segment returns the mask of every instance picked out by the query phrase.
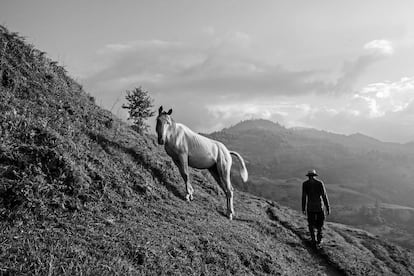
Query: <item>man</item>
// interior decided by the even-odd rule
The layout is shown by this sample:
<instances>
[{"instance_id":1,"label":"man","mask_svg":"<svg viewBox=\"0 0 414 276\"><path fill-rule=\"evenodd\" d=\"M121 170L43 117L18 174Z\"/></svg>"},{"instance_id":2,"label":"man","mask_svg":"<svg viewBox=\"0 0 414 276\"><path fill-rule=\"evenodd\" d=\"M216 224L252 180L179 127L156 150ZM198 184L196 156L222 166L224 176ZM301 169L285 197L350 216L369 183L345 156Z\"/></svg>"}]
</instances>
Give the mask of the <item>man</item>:
<instances>
[{"instance_id":1,"label":"man","mask_svg":"<svg viewBox=\"0 0 414 276\"><path fill-rule=\"evenodd\" d=\"M312 242L315 245L321 243L322 239L322 230L325 218L325 215L323 209L323 203L325 207L327 215L331 214L330 213L330 207L328 199L325 188L323 182L314 177L318 175L315 170L310 170L306 175L309 179L303 183L302 190L302 211L304 215L307 215L309 230ZM314 231L316 227L317 233L317 240L315 240L315 235Z\"/></svg>"}]
</instances>

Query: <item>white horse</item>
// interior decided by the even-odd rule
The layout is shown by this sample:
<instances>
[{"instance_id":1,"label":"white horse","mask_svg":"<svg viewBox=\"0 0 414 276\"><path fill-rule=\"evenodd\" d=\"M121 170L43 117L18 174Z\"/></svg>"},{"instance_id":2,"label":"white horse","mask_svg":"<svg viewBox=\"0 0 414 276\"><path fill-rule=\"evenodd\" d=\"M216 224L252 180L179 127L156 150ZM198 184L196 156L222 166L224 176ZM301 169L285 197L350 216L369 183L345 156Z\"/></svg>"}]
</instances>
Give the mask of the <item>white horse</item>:
<instances>
[{"instance_id":1,"label":"white horse","mask_svg":"<svg viewBox=\"0 0 414 276\"><path fill-rule=\"evenodd\" d=\"M158 143L164 146L167 153L172 159L178 168L185 183L187 192L186 197L187 201L193 200L193 194L194 190L189 179L189 171L188 166L199 169L208 169L213 177L224 191L227 201L227 214L230 220L232 219L234 214L233 201L233 188L230 179L230 172L232 164L232 160L231 155L236 156L241 164L240 174L245 183L248 178L248 173L243 158L236 152L230 151L220 142L205 137L194 132L184 125L179 123L175 123L171 116L172 108L167 112L163 112L163 108L161 105L157 119L156 130L158 137Z\"/></svg>"}]
</instances>

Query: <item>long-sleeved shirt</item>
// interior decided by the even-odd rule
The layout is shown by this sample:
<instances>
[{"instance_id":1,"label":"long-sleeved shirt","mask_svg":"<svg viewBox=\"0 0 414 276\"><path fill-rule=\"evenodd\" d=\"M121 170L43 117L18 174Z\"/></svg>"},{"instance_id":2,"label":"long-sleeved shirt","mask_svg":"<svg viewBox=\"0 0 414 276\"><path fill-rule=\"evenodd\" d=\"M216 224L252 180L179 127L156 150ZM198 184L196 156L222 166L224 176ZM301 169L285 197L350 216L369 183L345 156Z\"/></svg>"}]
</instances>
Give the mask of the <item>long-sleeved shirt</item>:
<instances>
[{"instance_id":1,"label":"long-sleeved shirt","mask_svg":"<svg viewBox=\"0 0 414 276\"><path fill-rule=\"evenodd\" d=\"M329 201L327 195L323 182L315 178L311 178L304 182L302 186L302 209L303 211L307 210L309 212L323 212L323 204L324 203L328 211L330 208Z\"/></svg>"}]
</instances>

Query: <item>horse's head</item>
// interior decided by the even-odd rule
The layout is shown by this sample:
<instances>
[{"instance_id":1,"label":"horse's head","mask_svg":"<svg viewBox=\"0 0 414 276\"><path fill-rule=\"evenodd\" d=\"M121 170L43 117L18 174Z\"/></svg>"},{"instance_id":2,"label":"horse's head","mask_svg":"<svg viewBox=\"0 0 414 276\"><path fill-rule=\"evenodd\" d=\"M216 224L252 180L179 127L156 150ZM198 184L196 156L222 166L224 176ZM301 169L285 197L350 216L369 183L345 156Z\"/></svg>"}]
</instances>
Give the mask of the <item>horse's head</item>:
<instances>
[{"instance_id":1,"label":"horse's head","mask_svg":"<svg viewBox=\"0 0 414 276\"><path fill-rule=\"evenodd\" d=\"M163 107L161 106L160 105L159 112L159 113L157 117L156 130L158 137L158 144L163 145L165 144L166 140L167 131L169 127L173 124L173 121L170 115L172 114L172 109L171 109L167 112L163 111Z\"/></svg>"}]
</instances>

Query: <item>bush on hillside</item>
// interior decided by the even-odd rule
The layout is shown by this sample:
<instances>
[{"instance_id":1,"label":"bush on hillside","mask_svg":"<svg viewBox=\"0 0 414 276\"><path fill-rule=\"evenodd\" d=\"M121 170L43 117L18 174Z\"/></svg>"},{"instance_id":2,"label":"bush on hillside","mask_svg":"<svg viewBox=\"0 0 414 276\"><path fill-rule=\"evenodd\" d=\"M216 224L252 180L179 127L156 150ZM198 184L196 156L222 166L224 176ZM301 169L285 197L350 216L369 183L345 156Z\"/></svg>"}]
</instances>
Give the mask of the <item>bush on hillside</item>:
<instances>
[{"instance_id":1,"label":"bush on hillside","mask_svg":"<svg viewBox=\"0 0 414 276\"><path fill-rule=\"evenodd\" d=\"M152 103L153 101L149 95L147 91L143 90L142 87L133 89L132 91L126 91L127 95L126 96L127 104L122 105L123 108L128 109L129 115L128 119L133 121L133 129L138 132L141 133L145 132L148 128L148 126L145 122L146 119L154 115L154 113L152 110L153 105Z\"/></svg>"}]
</instances>

